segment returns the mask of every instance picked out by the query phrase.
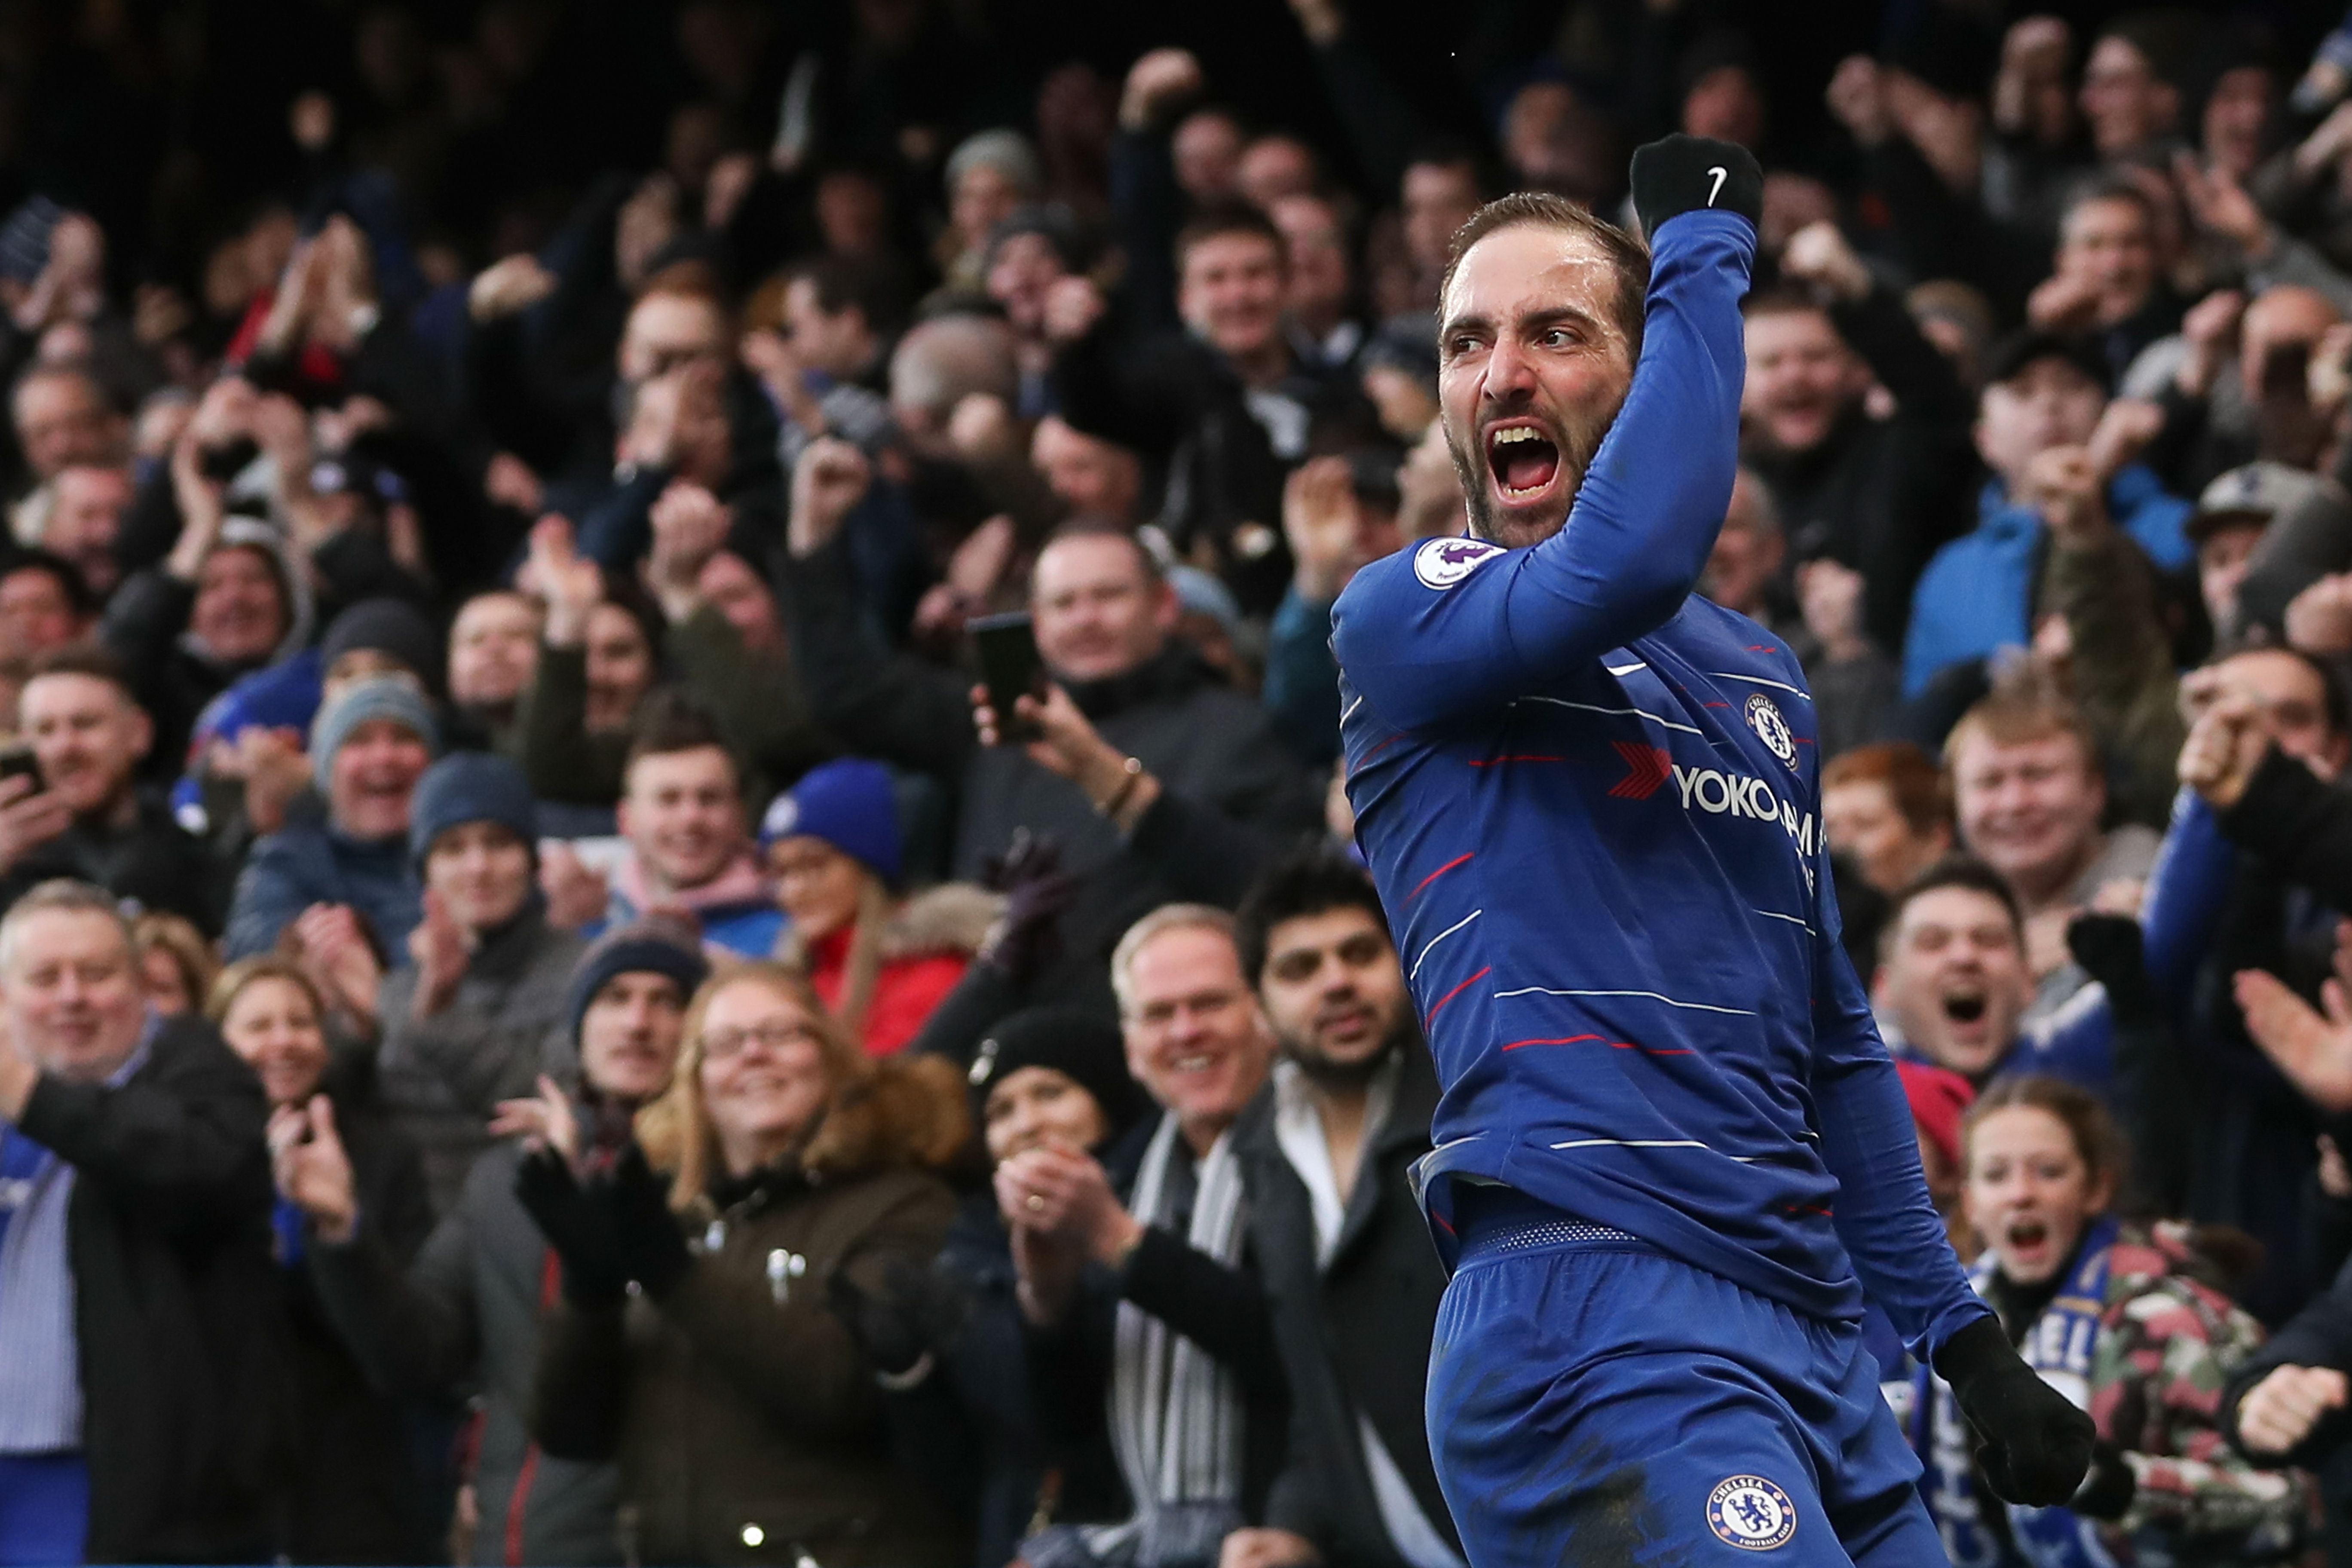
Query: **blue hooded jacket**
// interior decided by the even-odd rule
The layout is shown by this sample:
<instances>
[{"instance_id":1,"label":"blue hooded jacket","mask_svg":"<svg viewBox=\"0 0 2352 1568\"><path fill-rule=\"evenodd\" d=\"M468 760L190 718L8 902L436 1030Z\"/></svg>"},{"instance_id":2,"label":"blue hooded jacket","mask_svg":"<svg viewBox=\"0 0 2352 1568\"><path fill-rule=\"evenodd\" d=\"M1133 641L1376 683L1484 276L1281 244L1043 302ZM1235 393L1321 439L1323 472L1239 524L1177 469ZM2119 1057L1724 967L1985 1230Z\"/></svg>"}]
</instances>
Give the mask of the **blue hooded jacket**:
<instances>
[{"instance_id":1,"label":"blue hooded jacket","mask_svg":"<svg viewBox=\"0 0 2352 1568\"><path fill-rule=\"evenodd\" d=\"M2043 529L2034 508L2011 500L2000 479L1992 479L1981 491L1978 528L1939 548L1916 585L1904 652L1904 694L1916 697L1938 671L1949 666L2029 643L2034 581ZM2175 571L2194 560L2195 549L2184 531L2193 506L2166 491L2152 470L2136 464L2118 471L2107 489L2108 511L2121 529L2141 545L2160 570Z\"/></svg>"}]
</instances>

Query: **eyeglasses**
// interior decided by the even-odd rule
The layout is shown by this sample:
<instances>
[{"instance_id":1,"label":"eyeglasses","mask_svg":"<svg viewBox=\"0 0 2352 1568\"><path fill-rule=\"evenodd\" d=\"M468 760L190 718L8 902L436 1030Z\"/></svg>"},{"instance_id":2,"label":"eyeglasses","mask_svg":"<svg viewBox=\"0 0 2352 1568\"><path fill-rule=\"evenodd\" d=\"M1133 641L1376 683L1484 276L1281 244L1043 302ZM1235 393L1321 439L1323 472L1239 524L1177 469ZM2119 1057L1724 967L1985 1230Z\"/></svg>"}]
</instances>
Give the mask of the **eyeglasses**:
<instances>
[{"instance_id":1,"label":"eyeglasses","mask_svg":"<svg viewBox=\"0 0 2352 1568\"><path fill-rule=\"evenodd\" d=\"M724 1060L737 1056L746 1046L755 1043L772 1051L781 1051L803 1043L814 1048L822 1048L822 1036L806 1025L780 1020L741 1028L706 1031L700 1040L702 1057L708 1060Z\"/></svg>"}]
</instances>

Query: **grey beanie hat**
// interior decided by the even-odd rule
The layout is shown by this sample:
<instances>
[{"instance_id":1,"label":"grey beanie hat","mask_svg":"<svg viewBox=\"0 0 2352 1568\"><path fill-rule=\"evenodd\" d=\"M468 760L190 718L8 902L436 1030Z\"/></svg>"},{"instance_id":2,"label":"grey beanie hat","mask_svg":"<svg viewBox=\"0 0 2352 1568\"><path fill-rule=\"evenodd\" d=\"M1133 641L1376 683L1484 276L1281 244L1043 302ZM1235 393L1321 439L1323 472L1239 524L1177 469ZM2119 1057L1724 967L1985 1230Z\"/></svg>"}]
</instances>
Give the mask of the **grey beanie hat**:
<instances>
[{"instance_id":1,"label":"grey beanie hat","mask_svg":"<svg viewBox=\"0 0 2352 1568\"><path fill-rule=\"evenodd\" d=\"M381 719L396 721L418 735L431 753L438 754L439 747L437 727L427 701L413 683L398 677L379 676L363 679L345 690L316 716L311 735L311 751L315 780L322 792L331 789L334 757L362 724Z\"/></svg>"}]
</instances>

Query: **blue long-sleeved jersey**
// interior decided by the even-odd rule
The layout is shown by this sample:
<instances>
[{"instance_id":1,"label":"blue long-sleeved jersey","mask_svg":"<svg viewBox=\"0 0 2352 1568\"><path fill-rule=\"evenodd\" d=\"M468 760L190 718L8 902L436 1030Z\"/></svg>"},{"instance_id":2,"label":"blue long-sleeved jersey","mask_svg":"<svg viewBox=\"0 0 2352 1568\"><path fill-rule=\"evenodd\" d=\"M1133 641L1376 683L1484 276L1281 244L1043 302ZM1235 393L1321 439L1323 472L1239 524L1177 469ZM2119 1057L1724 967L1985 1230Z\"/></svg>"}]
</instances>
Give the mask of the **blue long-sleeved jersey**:
<instances>
[{"instance_id":1,"label":"blue long-sleeved jersey","mask_svg":"<svg viewBox=\"0 0 2352 1568\"><path fill-rule=\"evenodd\" d=\"M1644 342L1625 405L1593 460L1564 530L1535 547L1509 552L1470 539L1433 540L1363 569L1334 608L1349 795L1445 1089L1423 1170L1425 1203L1445 1247L1456 1176L1501 1182L1811 1315L1852 1320L1862 1312L1855 1267L1906 1341L1930 1348L1986 1310L1969 1288L1926 1192L1908 1109L1859 983L1842 952L1819 819L1815 721L1796 658L1752 621L1689 595L1724 516L1733 479L1743 353L1739 313L1755 238L1738 216L1702 210L1673 218L1655 236Z\"/></svg>"}]
</instances>

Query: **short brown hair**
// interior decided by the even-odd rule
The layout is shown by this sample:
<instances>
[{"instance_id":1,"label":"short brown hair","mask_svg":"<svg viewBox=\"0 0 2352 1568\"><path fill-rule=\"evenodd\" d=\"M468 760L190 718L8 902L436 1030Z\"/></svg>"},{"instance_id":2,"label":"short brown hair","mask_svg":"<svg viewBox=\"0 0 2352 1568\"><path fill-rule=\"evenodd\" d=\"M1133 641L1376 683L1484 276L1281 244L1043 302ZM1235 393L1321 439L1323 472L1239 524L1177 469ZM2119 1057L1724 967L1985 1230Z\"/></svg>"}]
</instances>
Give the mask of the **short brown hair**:
<instances>
[{"instance_id":1,"label":"short brown hair","mask_svg":"<svg viewBox=\"0 0 2352 1568\"><path fill-rule=\"evenodd\" d=\"M650 692L632 721L630 742L626 750L623 772L625 782L638 762L646 757L715 748L726 756L740 793L743 768L712 714L691 697L673 689Z\"/></svg>"},{"instance_id":2,"label":"short brown hair","mask_svg":"<svg viewBox=\"0 0 2352 1568\"><path fill-rule=\"evenodd\" d=\"M1235 234L1259 237L1273 246L1279 264L1286 269L1289 258L1286 242L1280 229L1257 207L1239 201L1212 205L1192 217L1178 231L1173 243L1173 258L1180 275L1192 248L1212 239Z\"/></svg>"},{"instance_id":3,"label":"short brown hair","mask_svg":"<svg viewBox=\"0 0 2352 1568\"><path fill-rule=\"evenodd\" d=\"M1819 316L1835 325L1829 310L1809 292L1788 285L1769 285L1752 290L1741 300L1740 310L1743 321L1780 314L1808 314Z\"/></svg>"},{"instance_id":4,"label":"short brown hair","mask_svg":"<svg viewBox=\"0 0 2352 1568\"><path fill-rule=\"evenodd\" d=\"M1549 192L1516 192L1483 205L1454 234L1439 291L1441 302L1464 258L1475 245L1491 234L1514 226L1541 226L1565 230L1588 237L1612 265L1617 285L1612 312L1632 353L1637 356L1642 340L1651 258L1643 241L1569 198Z\"/></svg>"},{"instance_id":5,"label":"short brown hair","mask_svg":"<svg viewBox=\"0 0 2352 1568\"><path fill-rule=\"evenodd\" d=\"M129 673L121 658L102 644L91 639L82 639L53 649L34 659L26 680L46 676L80 676L106 682L115 688L128 705L138 706L138 699Z\"/></svg>"},{"instance_id":6,"label":"short brown hair","mask_svg":"<svg viewBox=\"0 0 2352 1568\"><path fill-rule=\"evenodd\" d=\"M1929 835L1938 826L1951 827L1953 816L1948 786L1943 773L1920 747L1910 742L1885 742L1856 747L1834 757L1822 771L1820 783L1822 793L1848 784L1873 784L1882 785L1914 835Z\"/></svg>"},{"instance_id":7,"label":"short brown hair","mask_svg":"<svg viewBox=\"0 0 2352 1568\"><path fill-rule=\"evenodd\" d=\"M2076 741L2086 772L2101 775L2099 747L2095 733L2055 673L2037 659L2026 659L1997 680L1991 691L1969 708L1945 738L1944 757L1948 770L1967 741L1981 738L1998 745L2016 745L2063 734Z\"/></svg>"}]
</instances>

